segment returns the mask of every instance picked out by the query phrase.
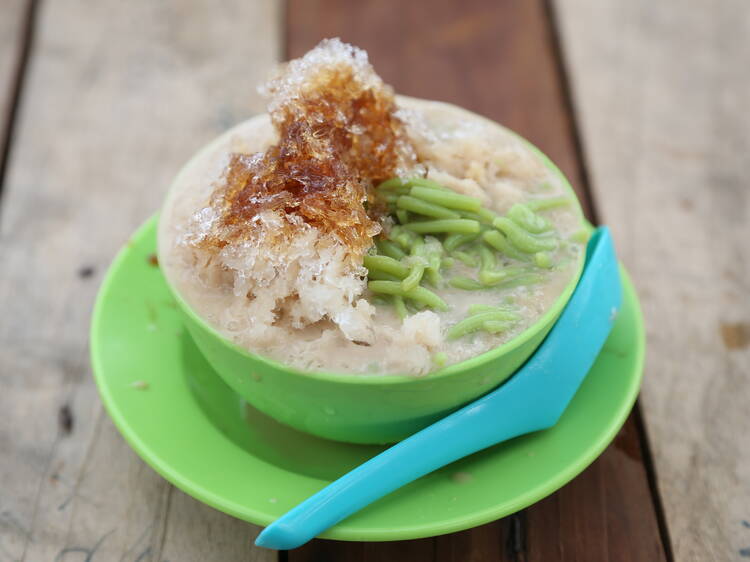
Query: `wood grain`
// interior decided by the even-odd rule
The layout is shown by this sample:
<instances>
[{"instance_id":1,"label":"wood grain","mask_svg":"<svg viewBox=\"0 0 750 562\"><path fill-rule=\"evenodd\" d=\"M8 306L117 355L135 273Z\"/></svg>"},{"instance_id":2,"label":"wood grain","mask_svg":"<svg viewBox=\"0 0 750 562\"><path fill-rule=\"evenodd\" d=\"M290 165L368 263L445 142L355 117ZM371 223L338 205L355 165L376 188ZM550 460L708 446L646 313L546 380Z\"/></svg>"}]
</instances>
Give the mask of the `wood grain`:
<instances>
[{"instance_id":1,"label":"wood grain","mask_svg":"<svg viewBox=\"0 0 750 562\"><path fill-rule=\"evenodd\" d=\"M157 209L172 176L195 149L232 124L263 108L254 89L279 57L279 4L274 0L251 2L228 0L219 7L201 0L119 1L56 0L40 4L35 39L4 188L0 220L0 308L4 313L0 329L0 560L224 560L276 560L275 553L250 546L257 529L207 507L178 492L140 461L116 432L101 406L90 374L87 348L90 308L106 266L136 226ZM3 4L3 27L9 5Z\"/></svg>"},{"instance_id":2,"label":"wood grain","mask_svg":"<svg viewBox=\"0 0 750 562\"><path fill-rule=\"evenodd\" d=\"M748 181L750 129L748 64L750 60L750 5L740 0L712 3L696 1L676 2L566 0L557 5L593 182L603 219L611 224L621 253L639 288L648 328L648 352L642 400L676 561L740 560L750 555L750 386L747 381L750 368L750 191Z\"/></svg>"},{"instance_id":3,"label":"wood grain","mask_svg":"<svg viewBox=\"0 0 750 562\"><path fill-rule=\"evenodd\" d=\"M542 0L525 2L479 0L419 2L375 1L352 3L341 0L290 0L287 13L287 52L290 57L300 56L324 37L338 36L366 49L377 71L401 93L456 103L492 118L521 133L545 151L569 177L591 217L593 209L585 183L585 177L549 15ZM553 496L512 517L471 530L433 539L377 545L355 546L319 540L288 554L291 562L322 560L381 560L391 556L402 560L476 561L627 560L636 562L666 559L644 465L638 432L631 416L616 441L589 469ZM397 553L419 552L398 558Z\"/></svg>"}]
</instances>

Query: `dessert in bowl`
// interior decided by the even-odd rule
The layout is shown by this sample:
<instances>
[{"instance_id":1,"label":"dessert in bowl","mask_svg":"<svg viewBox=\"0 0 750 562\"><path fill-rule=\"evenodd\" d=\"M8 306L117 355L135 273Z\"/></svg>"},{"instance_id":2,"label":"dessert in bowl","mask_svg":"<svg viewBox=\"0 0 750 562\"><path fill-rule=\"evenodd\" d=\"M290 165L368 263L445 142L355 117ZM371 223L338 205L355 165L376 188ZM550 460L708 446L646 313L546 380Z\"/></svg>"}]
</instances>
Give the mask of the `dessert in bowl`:
<instances>
[{"instance_id":1,"label":"dessert in bowl","mask_svg":"<svg viewBox=\"0 0 750 562\"><path fill-rule=\"evenodd\" d=\"M326 40L303 57L281 67L264 88L269 100L268 113L241 123L208 145L189 161L173 182L159 219L159 261L196 344L222 378L249 403L285 424L324 437L351 442L380 443L397 441L501 383L527 359L546 334L572 294L583 265L586 231L576 196L559 170L532 145L502 126L453 105L398 96L375 74L364 52L335 40Z\"/></svg>"}]
</instances>

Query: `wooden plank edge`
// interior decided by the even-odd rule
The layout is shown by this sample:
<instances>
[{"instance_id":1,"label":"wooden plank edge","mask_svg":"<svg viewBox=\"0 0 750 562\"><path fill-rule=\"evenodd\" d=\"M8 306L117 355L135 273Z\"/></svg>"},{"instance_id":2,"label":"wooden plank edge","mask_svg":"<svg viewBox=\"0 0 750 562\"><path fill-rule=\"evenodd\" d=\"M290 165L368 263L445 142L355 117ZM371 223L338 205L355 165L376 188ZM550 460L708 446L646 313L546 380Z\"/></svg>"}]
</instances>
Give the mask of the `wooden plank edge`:
<instances>
[{"instance_id":1,"label":"wooden plank edge","mask_svg":"<svg viewBox=\"0 0 750 562\"><path fill-rule=\"evenodd\" d=\"M5 106L0 109L5 117L5 128L0 133L0 199L2 196L2 192L18 114L33 45L39 0L27 0L26 10L20 23L22 27L19 43L20 43L10 80L7 86L10 92L7 96Z\"/></svg>"}]
</instances>

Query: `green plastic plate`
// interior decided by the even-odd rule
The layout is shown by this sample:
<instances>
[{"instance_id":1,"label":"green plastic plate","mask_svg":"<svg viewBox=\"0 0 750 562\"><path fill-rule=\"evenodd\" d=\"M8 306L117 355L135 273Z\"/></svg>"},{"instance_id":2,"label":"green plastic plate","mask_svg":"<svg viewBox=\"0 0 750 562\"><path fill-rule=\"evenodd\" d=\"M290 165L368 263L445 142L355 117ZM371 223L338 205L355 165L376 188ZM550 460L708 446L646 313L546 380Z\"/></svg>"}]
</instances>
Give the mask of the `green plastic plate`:
<instances>
[{"instance_id":1,"label":"green plastic plate","mask_svg":"<svg viewBox=\"0 0 750 562\"><path fill-rule=\"evenodd\" d=\"M324 440L293 430L250 408L222 382L202 357L183 328L180 315L159 270L151 258L155 250L155 219L151 219L135 234L115 260L100 290L92 321L91 345L94 374L104 405L126 440L147 463L177 487L215 508L258 525L266 525L333 480L382 450L380 446L353 445ZM641 313L633 287L623 269L624 299L622 311L600 356L559 423L552 429L515 439L473 455L411 483L328 530L322 537L343 540L374 541L399 540L437 535L473 527L516 512L557 490L588 466L612 440L629 413L639 390L645 346Z\"/></svg>"}]
</instances>

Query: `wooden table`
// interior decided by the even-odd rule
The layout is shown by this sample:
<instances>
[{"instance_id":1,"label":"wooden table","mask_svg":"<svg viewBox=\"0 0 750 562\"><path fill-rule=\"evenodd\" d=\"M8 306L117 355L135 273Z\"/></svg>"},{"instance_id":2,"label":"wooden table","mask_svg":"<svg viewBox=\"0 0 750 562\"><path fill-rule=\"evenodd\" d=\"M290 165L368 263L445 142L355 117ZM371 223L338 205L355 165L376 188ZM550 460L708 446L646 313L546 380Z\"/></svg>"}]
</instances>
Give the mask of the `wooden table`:
<instances>
[{"instance_id":1,"label":"wooden table","mask_svg":"<svg viewBox=\"0 0 750 562\"><path fill-rule=\"evenodd\" d=\"M750 250L750 110L750 6L742 0L708 1L528 0L397 1L208 0L2 0L0 24L0 311L0 560L57 561L366 561L743 560L750 556ZM277 61L302 54L323 37L337 35L368 50L379 73L401 93L457 103L504 123L534 141L558 163L576 187L591 219L612 225L621 254L638 285L648 324L649 351L642 399L611 446L585 472L552 496L517 514L478 528L435 538L393 543L351 543L317 540L298 550L276 553L251 546L258 529L201 504L162 480L129 449L104 413L91 378L87 349L89 316L97 287L111 258L133 229L158 207L170 178L194 150L226 128L264 108L254 89Z\"/></svg>"}]
</instances>

